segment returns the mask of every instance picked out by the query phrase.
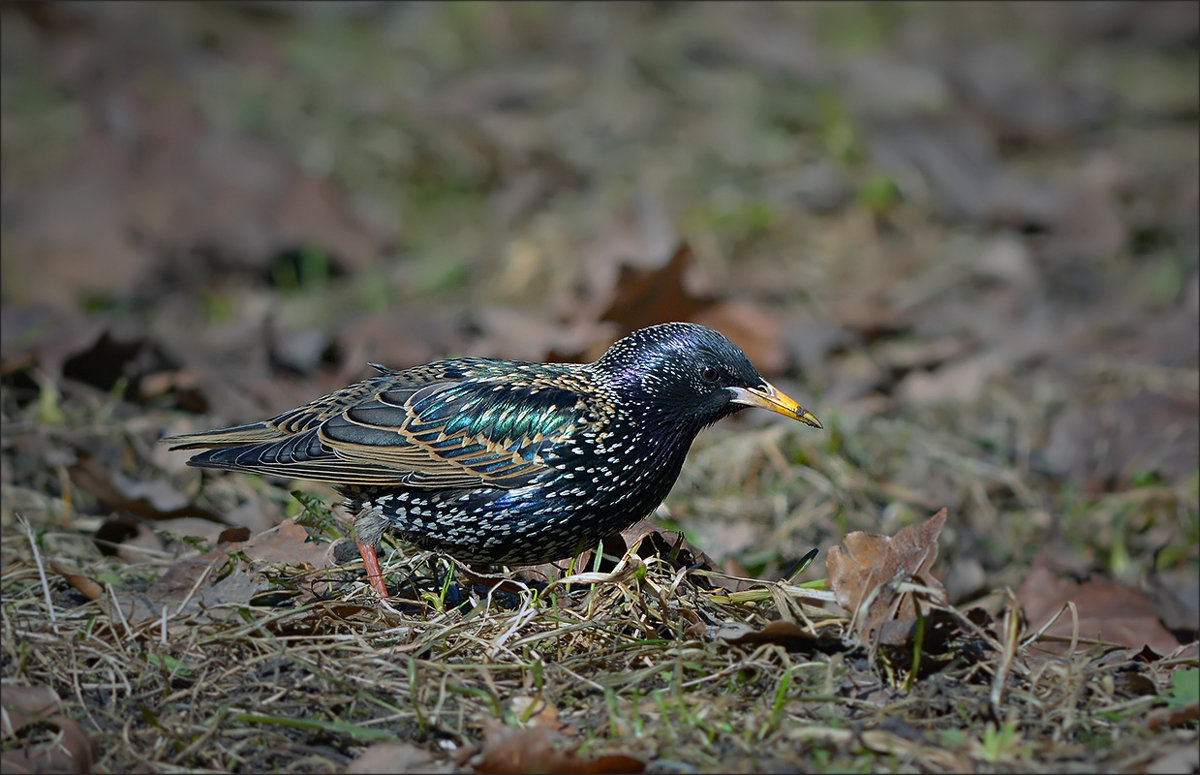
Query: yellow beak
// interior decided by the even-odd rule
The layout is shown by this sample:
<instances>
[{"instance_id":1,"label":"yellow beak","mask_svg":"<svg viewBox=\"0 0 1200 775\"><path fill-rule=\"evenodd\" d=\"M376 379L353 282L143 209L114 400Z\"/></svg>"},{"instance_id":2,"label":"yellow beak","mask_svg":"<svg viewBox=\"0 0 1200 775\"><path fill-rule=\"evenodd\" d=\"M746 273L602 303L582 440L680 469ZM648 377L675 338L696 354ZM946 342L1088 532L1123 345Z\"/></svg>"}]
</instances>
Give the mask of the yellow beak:
<instances>
[{"instance_id":1,"label":"yellow beak","mask_svg":"<svg viewBox=\"0 0 1200 775\"><path fill-rule=\"evenodd\" d=\"M764 381L763 385L757 388L732 387L728 388L734 395L732 402L749 406L761 408L799 421L819 429L823 427L816 417L793 400L769 383Z\"/></svg>"}]
</instances>

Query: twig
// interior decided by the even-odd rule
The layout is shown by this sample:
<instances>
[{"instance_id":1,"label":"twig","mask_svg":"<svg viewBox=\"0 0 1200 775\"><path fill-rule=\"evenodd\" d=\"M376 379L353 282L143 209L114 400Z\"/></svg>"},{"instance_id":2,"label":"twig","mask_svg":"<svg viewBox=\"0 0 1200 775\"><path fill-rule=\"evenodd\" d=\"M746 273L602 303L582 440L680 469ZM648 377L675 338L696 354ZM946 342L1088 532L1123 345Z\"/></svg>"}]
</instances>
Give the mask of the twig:
<instances>
[{"instance_id":1,"label":"twig","mask_svg":"<svg viewBox=\"0 0 1200 775\"><path fill-rule=\"evenodd\" d=\"M181 614L196 592L200 585L207 577L216 563L216 559L207 565L204 570L193 584L189 591L170 618L175 618Z\"/></svg>"},{"instance_id":2,"label":"twig","mask_svg":"<svg viewBox=\"0 0 1200 775\"><path fill-rule=\"evenodd\" d=\"M56 635L60 635L54 606L52 600L44 565L31 527L26 519L18 513L16 516L29 541L39 575L52 628Z\"/></svg>"},{"instance_id":3,"label":"twig","mask_svg":"<svg viewBox=\"0 0 1200 775\"><path fill-rule=\"evenodd\" d=\"M573 671L566 667L561 662L554 665L554 667L566 673L581 683L589 685L593 688L602 691L604 690L604 686Z\"/></svg>"},{"instance_id":4,"label":"twig","mask_svg":"<svg viewBox=\"0 0 1200 775\"><path fill-rule=\"evenodd\" d=\"M128 637L131 641L136 638L125 616L118 598L115 592L115 588L110 583L106 583L105 587L112 600L113 606L118 616L119 620L122 624Z\"/></svg>"}]
</instances>

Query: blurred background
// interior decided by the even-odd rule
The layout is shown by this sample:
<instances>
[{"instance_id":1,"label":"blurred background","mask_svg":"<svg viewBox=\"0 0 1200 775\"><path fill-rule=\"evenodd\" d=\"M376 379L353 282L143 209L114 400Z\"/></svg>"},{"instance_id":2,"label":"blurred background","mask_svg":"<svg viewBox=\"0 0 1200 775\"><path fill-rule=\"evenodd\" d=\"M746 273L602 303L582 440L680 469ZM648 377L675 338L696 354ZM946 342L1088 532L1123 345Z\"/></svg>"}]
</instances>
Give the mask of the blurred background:
<instances>
[{"instance_id":1,"label":"blurred background","mask_svg":"<svg viewBox=\"0 0 1200 775\"><path fill-rule=\"evenodd\" d=\"M528 359L590 360L628 329L681 318L717 327L743 346L765 375L827 423L823 433L747 415L704 433L670 501L671 520L727 568L776 578L812 546L826 547L852 528L888 533L949 506L942 561L955 600L1021 580L1041 549L1061 567L1105 570L1128 582L1196 590L1198 422L1198 7L1194 2L964 3L87 3L2 3L3 514L86 532L114 513L158 520L186 513L262 530L296 507L285 497L221 477L200 491L198 473L153 444L160 435L262 418L365 375L368 360L401 367L456 353Z\"/></svg>"}]
</instances>

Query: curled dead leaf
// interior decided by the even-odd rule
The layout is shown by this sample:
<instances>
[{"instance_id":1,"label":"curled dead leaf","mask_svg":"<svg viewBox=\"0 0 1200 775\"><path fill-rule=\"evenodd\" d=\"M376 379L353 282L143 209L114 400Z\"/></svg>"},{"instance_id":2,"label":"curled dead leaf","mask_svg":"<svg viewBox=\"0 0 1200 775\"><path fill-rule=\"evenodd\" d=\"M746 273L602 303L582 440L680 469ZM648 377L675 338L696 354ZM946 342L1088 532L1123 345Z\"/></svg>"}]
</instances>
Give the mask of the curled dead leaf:
<instances>
[{"instance_id":1,"label":"curled dead leaf","mask_svg":"<svg viewBox=\"0 0 1200 775\"><path fill-rule=\"evenodd\" d=\"M917 616L916 593L897 588L892 582L914 582L926 588L932 602L946 604L948 600L944 587L929 572L937 556L937 539L947 517L947 509L943 509L921 524L906 526L892 538L855 531L843 538L843 545L831 548L827 557L829 584L838 603L851 612L858 636L865 643L885 621Z\"/></svg>"},{"instance_id":2,"label":"curled dead leaf","mask_svg":"<svg viewBox=\"0 0 1200 775\"><path fill-rule=\"evenodd\" d=\"M103 593L103 588L99 583L87 576L70 572L54 560L50 564L52 569L68 582L71 586L90 600L97 600Z\"/></svg>"}]
</instances>

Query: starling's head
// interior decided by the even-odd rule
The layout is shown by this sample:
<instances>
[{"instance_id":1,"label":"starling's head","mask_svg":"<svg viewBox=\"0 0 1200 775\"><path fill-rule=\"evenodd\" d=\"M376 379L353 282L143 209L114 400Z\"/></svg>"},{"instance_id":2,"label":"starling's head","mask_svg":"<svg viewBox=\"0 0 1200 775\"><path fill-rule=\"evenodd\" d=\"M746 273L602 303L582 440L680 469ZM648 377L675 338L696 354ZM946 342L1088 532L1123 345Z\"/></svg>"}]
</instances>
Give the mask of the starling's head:
<instances>
[{"instance_id":1,"label":"starling's head","mask_svg":"<svg viewBox=\"0 0 1200 775\"><path fill-rule=\"evenodd\" d=\"M616 342L593 366L620 385L624 394L643 405L646 411L660 413L674 420L702 427L747 406L755 406L775 412L818 428L822 427L814 416L765 380L741 350L722 334L703 326L687 323L667 323L638 330Z\"/></svg>"}]
</instances>

